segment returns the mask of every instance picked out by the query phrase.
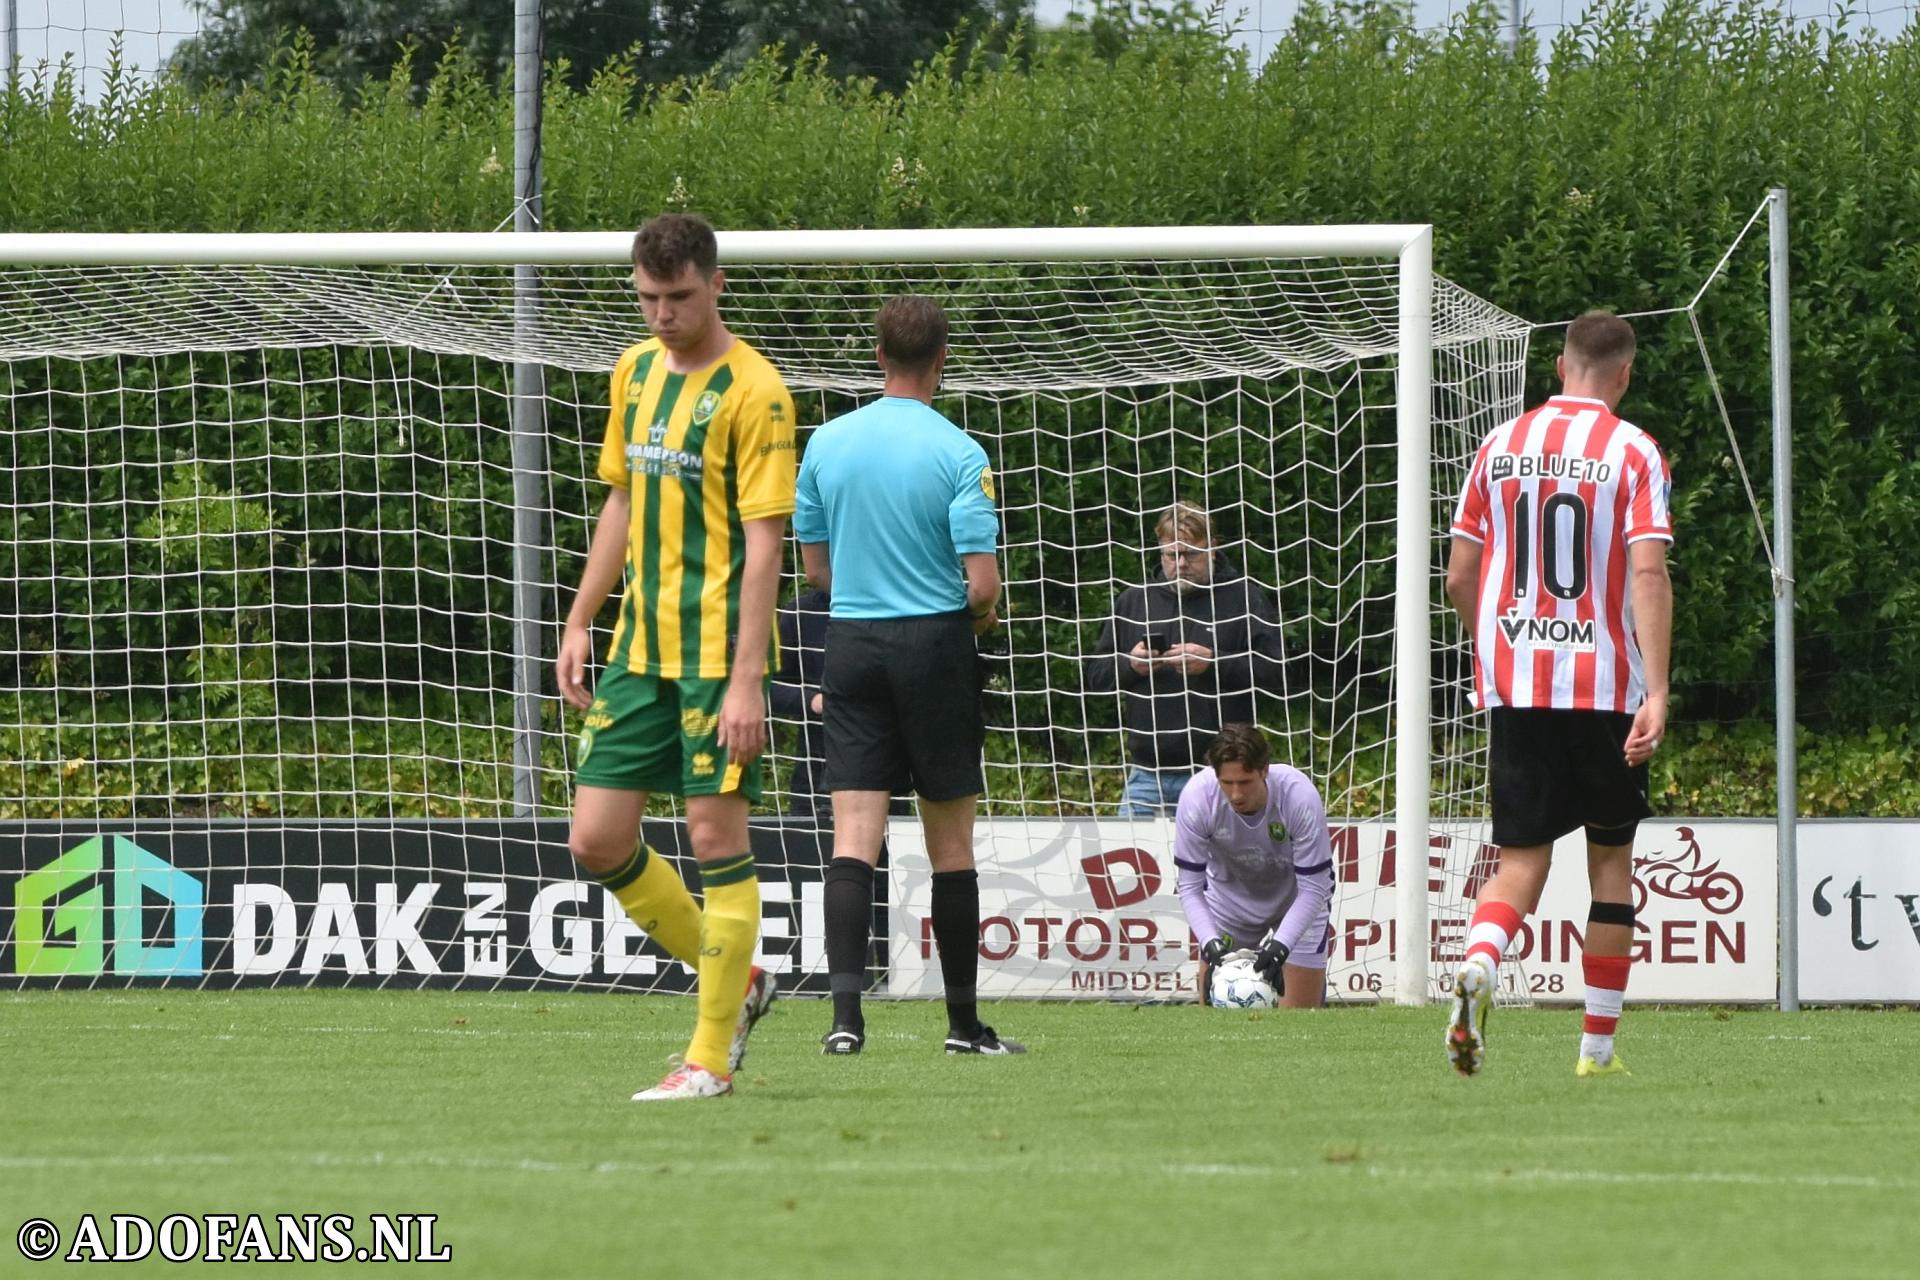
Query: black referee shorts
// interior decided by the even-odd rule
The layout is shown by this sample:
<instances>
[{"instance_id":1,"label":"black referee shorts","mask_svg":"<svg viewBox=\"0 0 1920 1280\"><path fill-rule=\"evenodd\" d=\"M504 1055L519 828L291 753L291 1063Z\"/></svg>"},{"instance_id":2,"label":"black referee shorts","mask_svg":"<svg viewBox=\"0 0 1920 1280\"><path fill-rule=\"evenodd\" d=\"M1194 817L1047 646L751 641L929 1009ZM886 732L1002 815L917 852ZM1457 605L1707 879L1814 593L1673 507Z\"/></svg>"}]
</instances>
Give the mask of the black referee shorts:
<instances>
[{"instance_id":1,"label":"black referee shorts","mask_svg":"<svg viewBox=\"0 0 1920 1280\"><path fill-rule=\"evenodd\" d=\"M1490 781L1493 843L1507 848L1548 844L1584 825L1589 841L1606 845L1631 844L1640 821L1650 817L1647 764L1629 768L1622 752L1634 718L1624 713L1534 708L1490 708Z\"/></svg>"},{"instance_id":2,"label":"black referee shorts","mask_svg":"<svg viewBox=\"0 0 1920 1280\"><path fill-rule=\"evenodd\" d=\"M980 678L970 618L963 612L885 620L830 619L827 629L822 682L826 789L894 792L909 788L930 801L952 800L983 793L982 749L984 733Z\"/></svg>"}]
</instances>

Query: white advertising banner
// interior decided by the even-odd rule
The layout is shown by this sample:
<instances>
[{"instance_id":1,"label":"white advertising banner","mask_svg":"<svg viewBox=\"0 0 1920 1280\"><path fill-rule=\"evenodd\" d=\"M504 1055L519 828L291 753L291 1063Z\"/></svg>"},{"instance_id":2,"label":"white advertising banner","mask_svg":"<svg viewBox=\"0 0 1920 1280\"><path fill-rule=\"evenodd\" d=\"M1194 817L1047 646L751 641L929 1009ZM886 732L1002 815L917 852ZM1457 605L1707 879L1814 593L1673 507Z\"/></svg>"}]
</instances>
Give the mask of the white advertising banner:
<instances>
[{"instance_id":1,"label":"white advertising banner","mask_svg":"<svg viewBox=\"0 0 1920 1280\"><path fill-rule=\"evenodd\" d=\"M1177 898L1171 821L1007 819L981 822L975 831L982 913L980 988L982 995L1069 998L1192 999L1195 949ZM1663 820L1643 824L1635 852L1635 899L1640 918L1631 991L1636 1000L1770 1002L1776 995L1776 844L1770 822ZM1398 931L1393 916L1397 862L1392 831L1386 823L1362 823L1333 830L1338 882L1330 922L1329 1000L1373 1000L1390 995ZM1546 891L1510 954L1521 963L1507 980L1540 1001L1581 1000L1580 941L1586 927L1588 897L1584 840L1576 834L1558 846ZM940 990L938 960L930 925L931 882L922 830L916 822L893 823L889 993L930 996ZM1493 850L1482 843L1484 827L1435 830L1429 860L1429 892L1438 896L1449 883L1458 910L1435 909L1428 925L1433 995L1464 949L1470 898L1493 867Z\"/></svg>"},{"instance_id":2,"label":"white advertising banner","mask_svg":"<svg viewBox=\"0 0 1920 1280\"><path fill-rule=\"evenodd\" d=\"M1772 822L1656 819L1641 824L1634 849L1634 902L1638 920L1628 998L1640 1002L1771 1002L1777 998L1778 866L1776 830ZM1536 1001L1584 999L1580 938L1585 933L1589 902L1584 835L1576 833L1555 844L1553 867L1540 903L1513 950ZM1441 933L1443 950L1451 956L1463 949L1464 920L1453 934Z\"/></svg>"},{"instance_id":3,"label":"white advertising banner","mask_svg":"<svg viewBox=\"0 0 1920 1280\"><path fill-rule=\"evenodd\" d=\"M996 819L976 825L975 854L980 873L981 926L978 992L983 996L1159 999L1194 998L1189 933L1176 895L1170 821ZM890 824L889 994L935 996L942 989L931 925L931 873L920 823L897 820Z\"/></svg>"},{"instance_id":4,"label":"white advertising banner","mask_svg":"<svg viewBox=\"0 0 1920 1280\"><path fill-rule=\"evenodd\" d=\"M1920 821L1824 821L1800 824L1797 841L1799 995L1808 1002L1920 1002Z\"/></svg>"}]
</instances>

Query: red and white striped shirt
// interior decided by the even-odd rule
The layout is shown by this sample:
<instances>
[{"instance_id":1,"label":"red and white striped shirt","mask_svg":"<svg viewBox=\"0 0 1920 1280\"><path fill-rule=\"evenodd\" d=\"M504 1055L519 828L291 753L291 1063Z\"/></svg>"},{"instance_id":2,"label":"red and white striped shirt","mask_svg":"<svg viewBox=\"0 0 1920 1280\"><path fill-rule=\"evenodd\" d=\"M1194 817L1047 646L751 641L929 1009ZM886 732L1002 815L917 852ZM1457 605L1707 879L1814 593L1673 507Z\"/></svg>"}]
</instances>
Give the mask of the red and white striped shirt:
<instances>
[{"instance_id":1,"label":"red and white striped shirt","mask_svg":"<svg viewBox=\"0 0 1920 1280\"><path fill-rule=\"evenodd\" d=\"M1474 626L1477 705L1635 712L1645 697L1645 684L1629 589L1628 545L1647 538L1673 541L1669 512L1670 472L1656 442L1597 400L1559 395L1490 433L1474 460L1452 524L1452 534L1483 544Z\"/></svg>"}]
</instances>

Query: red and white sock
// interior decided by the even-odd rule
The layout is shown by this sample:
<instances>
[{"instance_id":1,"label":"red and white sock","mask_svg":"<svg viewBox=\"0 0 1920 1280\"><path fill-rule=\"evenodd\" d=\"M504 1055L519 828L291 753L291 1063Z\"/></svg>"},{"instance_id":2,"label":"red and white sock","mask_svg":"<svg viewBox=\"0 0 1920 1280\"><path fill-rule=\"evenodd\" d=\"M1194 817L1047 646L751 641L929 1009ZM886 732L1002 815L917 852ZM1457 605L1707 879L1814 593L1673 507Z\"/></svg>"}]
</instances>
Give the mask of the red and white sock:
<instances>
[{"instance_id":1,"label":"red and white sock","mask_svg":"<svg viewBox=\"0 0 1920 1280\"><path fill-rule=\"evenodd\" d=\"M1585 1009L1580 1053L1582 1058L1589 1058L1601 1065L1609 1064L1614 1054L1614 1036L1622 1010L1631 961L1629 956L1603 956L1585 955L1582 962L1585 981Z\"/></svg>"},{"instance_id":2,"label":"red and white sock","mask_svg":"<svg viewBox=\"0 0 1920 1280\"><path fill-rule=\"evenodd\" d=\"M1497 973L1501 956L1521 927L1522 915L1513 905L1490 899L1477 905L1470 927L1464 963L1482 966L1490 981Z\"/></svg>"}]
</instances>

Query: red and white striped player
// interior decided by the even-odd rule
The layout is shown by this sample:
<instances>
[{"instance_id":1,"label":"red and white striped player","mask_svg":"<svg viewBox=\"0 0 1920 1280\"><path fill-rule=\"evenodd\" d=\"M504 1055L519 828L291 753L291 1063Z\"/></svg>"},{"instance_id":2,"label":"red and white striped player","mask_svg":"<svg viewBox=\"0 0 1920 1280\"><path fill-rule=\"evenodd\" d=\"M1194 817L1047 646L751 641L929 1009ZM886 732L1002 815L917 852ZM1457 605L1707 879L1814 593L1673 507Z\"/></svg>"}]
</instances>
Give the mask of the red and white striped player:
<instances>
[{"instance_id":1,"label":"red and white striped player","mask_svg":"<svg viewBox=\"0 0 1920 1280\"><path fill-rule=\"evenodd\" d=\"M1564 391L1489 434L1475 457L1453 523L1446 592L1474 638L1476 702L1489 713L1492 839L1500 848L1500 868L1479 894L1445 1036L1449 1058L1460 1074L1472 1075L1484 1064L1485 1023L1500 957L1539 900L1555 840L1584 826L1592 899L1583 955L1586 1003L1577 1076L1625 1072L1613 1048L1633 942L1632 847L1638 823L1648 816L1647 762L1666 730L1672 599L1666 556L1671 540L1669 470L1654 440L1613 411L1630 383L1636 339L1629 323L1607 312L1589 311L1571 324L1557 368Z\"/></svg>"}]
</instances>

